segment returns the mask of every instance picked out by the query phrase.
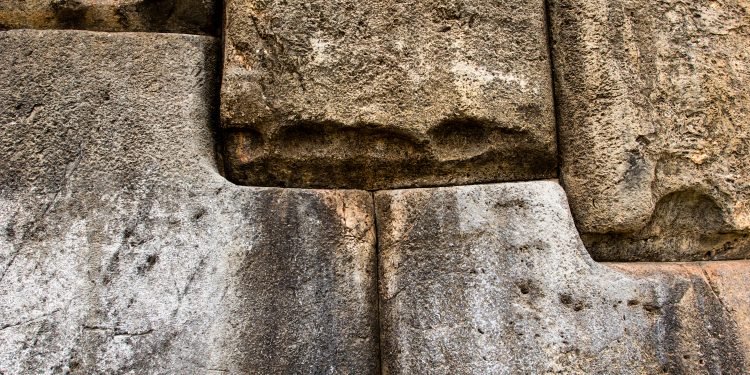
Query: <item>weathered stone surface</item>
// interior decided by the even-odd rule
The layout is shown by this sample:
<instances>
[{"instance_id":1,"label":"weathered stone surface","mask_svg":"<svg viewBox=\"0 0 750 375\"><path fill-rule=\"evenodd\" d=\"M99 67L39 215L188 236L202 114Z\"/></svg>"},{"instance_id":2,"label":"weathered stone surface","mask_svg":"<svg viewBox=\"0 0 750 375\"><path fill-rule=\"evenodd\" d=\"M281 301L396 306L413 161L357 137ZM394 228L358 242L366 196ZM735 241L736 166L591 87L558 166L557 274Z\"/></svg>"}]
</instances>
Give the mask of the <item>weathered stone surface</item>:
<instances>
[{"instance_id":1,"label":"weathered stone surface","mask_svg":"<svg viewBox=\"0 0 750 375\"><path fill-rule=\"evenodd\" d=\"M685 264L616 264L614 268L592 261L578 237L562 188L554 181L533 182L426 189L386 191L375 193L379 239L381 343L384 374L491 374L554 373L577 374L605 373L628 374L682 373L747 374L750 336L747 313L750 296L750 261Z\"/></svg>"},{"instance_id":2,"label":"weathered stone surface","mask_svg":"<svg viewBox=\"0 0 750 375\"><path fill-rule=\"evenodd\" d=\"M215 35L220 24L220 11L216 0L6 0L1 0L0 5L0 30L25 28L42 29L78 29L104 31L135 31L166 32Z\"/></svg>"},{"instance_id":3,"label":"weathered stone surface","mask_svg":"<svg viewBox=\"0 0 750 375\"><path fill-rule=\"evenodd\" d=\"M743 0L682 2L678 1L618 0L611 1L553 0L550 5L561 149L561 176L569 196L573 213L588 249L597 260L685 260L741 258L750 256L750 119L750 2Z\"/></svg>"},{"instance_id":4,"label":"weathered stone surface","mask_svg":"<svg viewBox=\"0 0 750 375\"><path fill-rule=\"evenodd\" d=\"M0 374L116 373L145 374L244 373L378 373L376 266L371 194L359 191L317 191L237 187L225 181L216 171L210 122L215 82L215 39L197 36L55 31L10 31L0 33L0 170Z\"/></svg>"},{"instance_id":5,"label":"weathered stone surface","mask_svg":"<svg viewBox=\"0 0 750 375\"><path fill-rule=\"evenodd\" d=\"M550 69L546 42L544 1L426 1L405 3L391 0L289 1L228 0L226 4L226 40L221 112L225 134L225 152L227 177L238 183L267 186L385 188L548 178L556 176L556 150Z\"/></svg>"}]
</instances>

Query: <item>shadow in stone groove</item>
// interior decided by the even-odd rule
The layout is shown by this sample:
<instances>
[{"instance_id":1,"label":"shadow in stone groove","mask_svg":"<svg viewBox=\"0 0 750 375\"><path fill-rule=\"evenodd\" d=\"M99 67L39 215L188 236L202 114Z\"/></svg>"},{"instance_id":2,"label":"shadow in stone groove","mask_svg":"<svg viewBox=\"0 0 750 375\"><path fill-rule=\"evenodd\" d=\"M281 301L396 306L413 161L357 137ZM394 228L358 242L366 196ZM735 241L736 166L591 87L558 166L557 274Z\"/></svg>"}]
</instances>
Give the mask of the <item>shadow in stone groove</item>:
<instances>
[{"instance_id":1,"label":"shadow in stone groove","mask_svg":"<svg viewBox=\"0 0 750 375\"><path fill-rule=\"evenodd\" d=\"M561 117L557 94L557 76L555 66L555 61L553 51L553 44L554 42L551 27L551 23L550 0L544 0L545 30L547 38L547 55L549 63L550 73L551 78L550 82L552 91L552 102L555 124L555 137L557 164L556 175L560 181L562 187L565 188L564 177L561 171L562 159L560 136L560 131Z\"/></svg>"},{"instance_id":2,"label":"shadow in stone groove","mask_svg":"<svg viewBox=\"0 0 750 375\"><path fill-rule=\"evenodd\" d=\"M226 175L225 167L226 163L224 157L225 151L225 133L222 131L220 110L221 102L221 84L224 71L224 48L225 38L224 33L226 20L225 11L225 0L215 0L215 17L214 21L216 26L215 34L219 40L219 49L217 47L216 66L208 66L205 68L215 72L213 89L211 93L211 114L211 128L213 139L213 146L217 172L229 182L231 182Z\"/></svg>"},{"instance_id":3,"label":"shadow in stone groove","mask_svg":"<svg viewBox=\"0 0 750 375\"><path fill-rule=\"evenodd\" d=\"M153 0L142 0L124 4L117 4L117 2L103 2L85 3L79 0L57 0L53 1L40 1L24 10L23 6L11 4L5 11L17 18L4 21L15 26L0 24L0 30L14 28L75 29L84 30L111 31L156 32L194 34L215 36L221 33L221 17L223 8L221 1Z\"/></svg>"},{"instance_id":4,"label":"shadow in stone groove","mask_svg":"<svg viewBox=\"0 0 750 375\"><path fill-rule=\"evenodd\" d=\"M385 365L383 362L383 342L385 338L383 335L383 329L384 319L382 315L380 289L380 283L383 276L381 271L380 258L380 236L378 219L379 221L379 211L376 204L375 197L375 192L370 192L371 206L371 212L373 219L373 228L375 236L375 241L374 245L375 249L375 282L377 293L377 297L375 303L377 322L375 336L378 340L377 351L378 351L377 356L379 368L378 371L379 374L384 374L385 369Z\"/></svg>"},{"instance_id":5,"label":"shadow in stone groove","mask_svg":"<svg viewBox=\"0 0 750 375\"><path fill-rule=\"evenodd\" d=\"M285 126L269 134L250 128L224 130L223 158L227 178L240 185L318 188L349 188L373 190L390 188L440 186L548 178L556 175L556 158L526 130L473 118L454 118L442 122L424 134L420 134L375 124L359 124L351 126L333 122L315 122L305 121Z\"/></svg>"}]
</instances>

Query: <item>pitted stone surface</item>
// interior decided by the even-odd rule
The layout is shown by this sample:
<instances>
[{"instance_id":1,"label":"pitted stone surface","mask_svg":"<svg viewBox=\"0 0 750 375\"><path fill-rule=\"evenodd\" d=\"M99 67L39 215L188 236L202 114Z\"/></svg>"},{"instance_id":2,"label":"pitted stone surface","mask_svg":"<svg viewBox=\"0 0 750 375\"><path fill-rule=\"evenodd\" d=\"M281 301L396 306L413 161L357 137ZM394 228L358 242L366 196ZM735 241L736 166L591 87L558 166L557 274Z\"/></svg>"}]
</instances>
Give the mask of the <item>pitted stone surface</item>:
<instances>
[{"instance_id":1,"label":"pitted stone surface","mask_svg":"<svg viewBox=\"0 0 750 375\"><path fill-rule=\"evenodd\" d=\"M750 256L750 141L750 3L745 0L683 2L679 1L617 0L611 1L555 0L550 2L551 25L559 118L562 179L569 196L573 213L588 249L597 260L686 260L743 258Z\"/></svg>"},{"instance_id":2,"label":"pitted stone surface","mask_svg":"<svg viewBox=\"0 0 750 375\"><path fill-rule=\"evenodd\" d=\"M750 293L750 261L671 264L609 264L615 268L593 262L580 241L568 208L564 191L554 180L533 182L376 192L375 197L379 238L381 341L383 369L386 374L494 374L549 373L581 374L602 373L630 374L681 373L740 374L748 372L750 326L745 324Z\"/></svg>"},{"instance_id":3,"label":"pitted stone surface","mask_svg":"<svg viewBox=\"0 0 750 375\"><path fill-rule=\"evenodd\" d=\"M216 39L198 36L58 31L0 31L0 171L0 374L121 373L142 374L247 373L328 373L370 374L378 372L377 304L374 224L371 194L360 191L320 191L238 187L225 181L216 171L211 127L216 47Z\"/></svg>"},{"instance_id":4,"label":"pitted stone surface","mask_svg":"<svg viewBox=\"0 0 750 375\"><path fill-rule=\"evenodd\" d=\"M29 28L36 29L75 29L105 31L130 31L163 32L216 35L221 23L219 4L214 0L1 0L0 5L0 30Z\"/></svg>"},{"instance_id":5,"label":"pitted stone surface","mask_svg":"<svg viewBox=\"0 0 750 375\"><path fill-rule=\"evenodd\" d=\"M226 130L224 151L227 176L236 183L267 186L385 188L548 178L556 176L556 148L551 83L543 1L443 1L399 2L390 0L286 1L229 0L226 4L226 40L221 115Z\"/></svg>"}]
</instances>

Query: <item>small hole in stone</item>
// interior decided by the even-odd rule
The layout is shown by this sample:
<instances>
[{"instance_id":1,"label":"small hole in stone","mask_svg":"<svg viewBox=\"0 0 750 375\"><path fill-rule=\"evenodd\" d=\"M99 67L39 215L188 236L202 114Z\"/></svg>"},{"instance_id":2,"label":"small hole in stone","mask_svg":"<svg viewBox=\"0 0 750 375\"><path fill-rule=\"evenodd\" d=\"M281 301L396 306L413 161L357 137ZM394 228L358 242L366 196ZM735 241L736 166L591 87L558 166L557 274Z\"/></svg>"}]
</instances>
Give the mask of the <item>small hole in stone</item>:
<instances>
[{"instance_id":1,"label":"small hole in stone","mask_svg":"<svg viewBox=\"0 0 750 375\"><path fill-rule=\"evenodd\" d=\"M568 294L560 294L559 297L559 301L563 304L568 305L572 303L573 301L572 297Z\"/></svg>"}]
</instances>

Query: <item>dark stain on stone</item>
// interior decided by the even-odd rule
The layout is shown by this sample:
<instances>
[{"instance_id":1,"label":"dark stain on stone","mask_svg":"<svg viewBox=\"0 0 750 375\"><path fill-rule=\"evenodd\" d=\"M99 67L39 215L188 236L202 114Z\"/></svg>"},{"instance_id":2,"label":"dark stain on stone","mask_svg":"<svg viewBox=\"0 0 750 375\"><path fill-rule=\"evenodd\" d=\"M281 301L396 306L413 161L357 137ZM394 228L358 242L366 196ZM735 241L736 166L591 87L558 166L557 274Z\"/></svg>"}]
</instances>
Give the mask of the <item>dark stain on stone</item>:
<instances>
[{"instance_id":1,"label":"dark stain on stone","mask_svg":"<svg viewBox=\"0 0 750 375\"><path fill-rule=\"evenodd\" d=\"M201 220L206 214L207 212L206 208L202 207L193 212L192 219L193 222L197 222Z\"/></svg>"},{"instance_id":2,"label":"dark stain on stone","mask_svg":"<svg viewBox=\"0 0 750 375\"><path fill-rule=\"evenodd\" d=\"M666 297L667 301L660 307L654 333L659 350L658 357L664 369L671 374L710 373L708 374L745 373L747 362L742 347L736 323L723 307L721 300L711 290L710 286L700 277L692 277L691 282L677 281L672 284ZM696 344L698 346L696 358L700 357L701 361L693 361L685 357L685 352L694 350ZM683 297L692 288L696 299L690 304L685 304ZM701 320L697 322L683 321L687 317Z\"/></svg>"},{"instance_id":3,"label":"dark stain on stone","mask_svg":"<svg viewBox=\"0 0 750 375\"><path fill-rule=\"evenodd\" d=\"M145 275L145 273L151 270L159 260L159 256L156 254L152 254L148 256L147 257L144 263L140 264L137 268L137 273L140 275Z\"/></svg>"},{"instance_id":4,"label":"dark stain on stone","mask_svg":"<svg viewBox=\"0 0 750 375\"><path fill-rule=\"evenodd\" d=\"M325 373L332 369L345 373L375 373L378 367L377 357L376 312L367 317L360 316L360 306L354 306L343 289L340 264L351 264L350 255L342 253L345 229L336 210L314 193L290 193L274 190L259 194L253 206L246 206L243 212L252 222L263 217L261 233L252 249L245 255L236 284L238 296L246 312L235 319L235 328L239 333L239 342L251 342L257 345L237 348L235 361L260 373L287 373L303 367L311 373Z\"/></svg>"},{"instance_id":5,"label":"dark stain on stone","mask_svg":"<svg viewBox=\"0 0 750 375\"><path fill-rule=\"evenodd\" d=\"M107 264L107 265L103 271L102 280L102 284L106 285L110 284L113 279L119 274L120 252L120 249L115 251L115 252Z\"/></svg>"},{"instance_id":6,"label":"dark stain on stone","mask_svg":"<svg viewBox=\"0 0 750 375\"><path fill-rule=\"evenodd\" d=\"M503 200L495 203L494 208L502 210L506 210L510 208L513 209L524 209L528 207L528 203L523 199L511 199L507 200Z\"/></svg>"},{"instance_id":7,"label":"dark stain on stone","mask_svg":"<svg viewBox=\"0 0 750 375\"><path fill-rule=\"evenodd\" d=\"M719 296L715 294L708 282L701 277L695 276L691 279L693 287L696 292L696 300L695 307L699 312L698 316L704 319L700 327L704 327L708 334L705 340L695 336L693 341L700 347L699 351L706 360L703 367L710 373L715 374L740 373L748 368L743 347L738 330L737 323L725 308Z\"/></svg>"},{"instance_id":8,"label":"dark stain on stone","mask_svg":"<svg viewBox=\"0 0 750 375\"><path fill-rule=\"evenodd\" d=\"M13 216L8 222L6 225L5 229L5 233L6 237L12 241L15 237L16 233L15 228L15 216Z\"/></svg>"},{"instance_id":9,"label":"dark stain on stone","mask_svg":"<svg viewBox=\"0 0 750 375\"><path fill-rule=\"evenodd\" d=\"M415 352L422 352L432 345L424 340L423 333L439 327L447 337L463 337L464 332L462 326L466 317L476 313L471 306L477 295L477 274L499 284L504 282L495 278L496 271L476 257L477 253L472 250L470 242L471 232L457 232L461 222L458 197L454 194L437 190L423 203L408 206L412 209L404 218L401 211L390 211L391 197L384 195L377 197L378 224L389 225L398 216L397 222L409 223L395 236L386 236L387 242L381 244L381 275L397 288L381 298L382 346L382 361L388 366L386 373L414 373L414 368L403 368L403 348L408 347ZM423 362L424 367L441 366L448 373L460 372L455 362L442 362L430 357ZM478 342L462 342L454 355L468 358L476 350L482 350ZM392 253L398 260L397 268L386 268L382 257L390 258ZM495 334L493 330L475 326L473 332ZM509 318L514 316L501 307L495 314ZM379 226L379 233L393 233L392 228ZM534 289L531 285L526 285L532 294ZM483 276L480 269L487 269ZM405 326L410 334L404 334ZM455 242L464 242L458 246Z\"/></svg>"},{"instance_id":10,"label":"dark stain on stone","mask_svg":"<svg viewBox=\"0 0 750 375\"><path fill-rule=\"evenodd\" d=\"M627 163L628 167L625 173L624 178L627 187L632 188L636 188L642 184L648 178L648 171L645 160L638 150L630 150L627 155Z\"/></svg>"},{"instance_id":11,"label":"dark stain on stone","mask_svg":"<svg viewBox=\"0 0 750 375\"><path fill-rule=\"evenodd\" d=\"M558 295L560 303L570 308L577 312L583 310L586 306L584 302L580 300L574 298L571 294L567 293L561 293Z\"/></svg>"}]
</instances>

